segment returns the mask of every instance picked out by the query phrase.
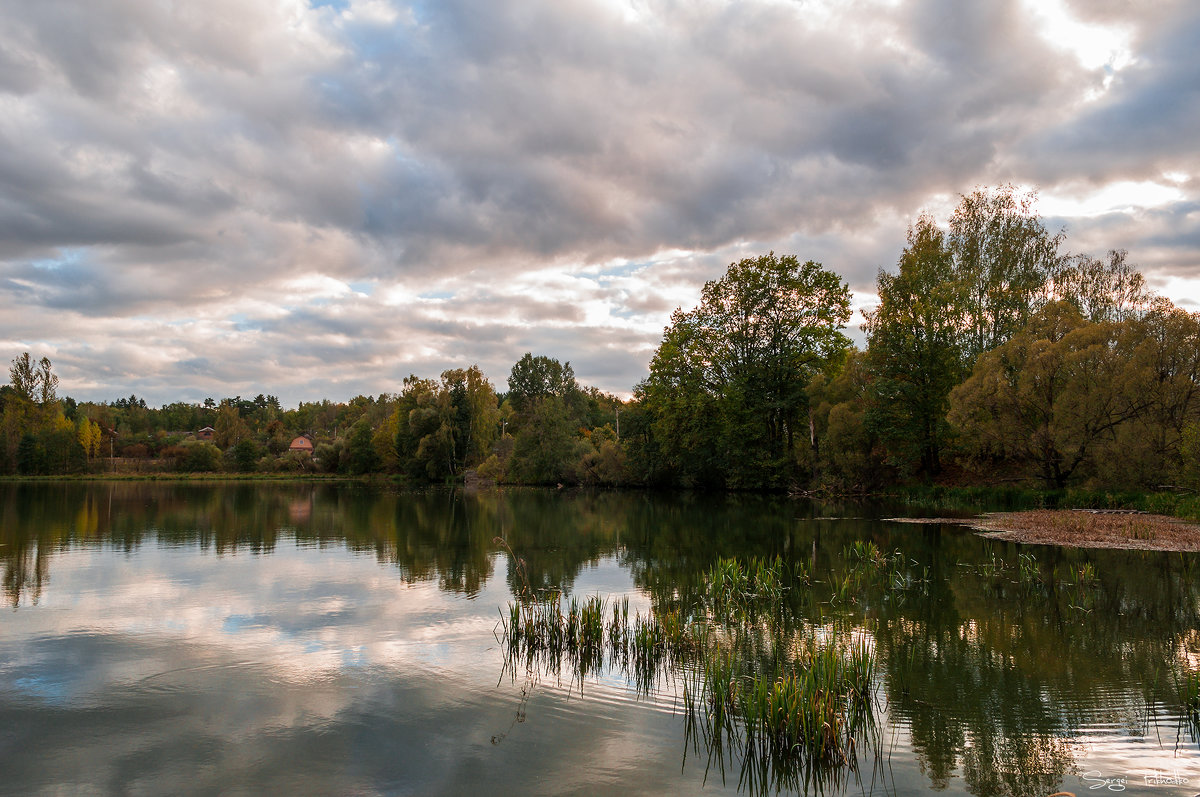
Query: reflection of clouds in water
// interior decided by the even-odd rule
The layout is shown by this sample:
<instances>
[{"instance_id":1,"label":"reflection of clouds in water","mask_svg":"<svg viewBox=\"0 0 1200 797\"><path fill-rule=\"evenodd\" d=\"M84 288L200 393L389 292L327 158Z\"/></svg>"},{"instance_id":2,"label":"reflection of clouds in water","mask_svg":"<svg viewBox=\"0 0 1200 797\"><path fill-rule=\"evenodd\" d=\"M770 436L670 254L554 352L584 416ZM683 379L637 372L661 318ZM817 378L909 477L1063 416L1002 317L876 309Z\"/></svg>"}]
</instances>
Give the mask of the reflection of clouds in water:
<instances>
[{"instance_id":1,"label":"reflection of clouds in water","mask_svg":"<svg viewBox=\"0 0 1200 797\"><path fill-rule=\"evenodd\" d=\"M489 637L495 621L467 602L441 591L434 582L406 583L372 557L350 553L280 545L269 555L212 555L148 544L131 557L93 549L76 549L56 556L53 577L37 607L23 607L11 618L9 638L116 638L144 646L137 661L101 659L88 667L63 673L75 698L101 688L163 673L178 665L173 652L187 648L268 668L272 676L298 684L325 679L344 671L371 668L397 670L416 665L443 670L464 671L459 658L494 659L497 670L500 656L477 649L473 640ZM510 597L503 583L485 587L479 598L482 606L502 606ZM40 644L26 644L15 650L16 666L34 666ZM36 680L29 685L45 691L48 687Z\"/></svg>"},{"instance_id":2,"label":"reflection of clouds in water","mask_svg":"<svg viewBox=\"0 0 1200 797\"><path fill-rule=\"evenodd\" d=\"M438 589L435 581L407 584L373 557L330 548L298 548L281 542L270 555L213 555L194 548L167 548L148 540L131 557L113 550L73 549L58 553L44 603L11 613L0 641L0 710L20 749L40 751L36 761L11 761L0 752L9 784L48 784L66 792L191 790L208 793L242 789L263 793L477 793L485 782L510 793L679 791L678 719L666 705L643 704L619 685L589 684L583 697L567 684L548 680L533 686L524 723L514 724L522 678L497 684L503 657L492 635L498 608L511 597L499 578L472 599ZM630 584L615 562L588 569L593 584ZM698 784L704 773L691 763L687 783ZM501 746L492 737L512 728Z\"/></svg>"}]
</instances>

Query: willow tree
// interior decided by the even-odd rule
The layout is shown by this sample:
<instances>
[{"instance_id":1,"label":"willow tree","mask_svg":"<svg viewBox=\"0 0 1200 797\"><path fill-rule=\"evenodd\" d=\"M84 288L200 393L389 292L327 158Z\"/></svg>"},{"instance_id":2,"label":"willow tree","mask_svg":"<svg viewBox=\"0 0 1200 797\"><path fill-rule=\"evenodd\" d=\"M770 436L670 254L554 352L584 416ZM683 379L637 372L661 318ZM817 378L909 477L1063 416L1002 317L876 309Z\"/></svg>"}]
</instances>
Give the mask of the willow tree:
<instances>
[{"instance_id":1,"label":"willow tree","mask_svg":"<svg viewBox=\"0 0 1200 797\"><path fill-rule=\"evenodd\" d=\"M1143 415L1149 405L1144 364L1135 354L1139 340L1132 326L1110 322L1090 323L1068 302L1054 302L1044 307L1009 341L980 357L970 377L951 393L949 420L961 431L964 448L978 459L1005 461L1032 468L1048 487L1059 488L1092 466L1098 450L1124 425Z\"/></svg>"},{"instance_id":2,"label":"willow tree","mask_svg":"<svg viewBox=\"0 0 1200 797\"><path fill-rule=\"evenodd\" d=\"M658 446L675 465L680 480L722 480L735 487L780 487L795 476L797 439L809 443L806 386L819 371L842 357L850 342L840 331L849 317L850 292L839 276L812 261L802 263L795 257L770 254L733 263L722 278L705 284L699 306L690 311L677 310L651 363L651 374L639 391L656 427Z\"/></svg>"}]
</instances>

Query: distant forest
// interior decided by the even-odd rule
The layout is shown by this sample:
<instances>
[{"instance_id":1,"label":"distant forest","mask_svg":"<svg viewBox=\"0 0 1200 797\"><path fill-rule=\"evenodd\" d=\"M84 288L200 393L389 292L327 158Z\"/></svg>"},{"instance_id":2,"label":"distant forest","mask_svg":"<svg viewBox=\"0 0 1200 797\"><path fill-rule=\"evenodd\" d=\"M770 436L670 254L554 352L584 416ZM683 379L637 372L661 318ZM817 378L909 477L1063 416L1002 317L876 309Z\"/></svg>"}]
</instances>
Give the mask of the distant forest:
<instances>
[{"instance_id":1,"label":"distant forest","mask_svg":"<svg viewBox=\"0 0 1200 797\"><path fill-rule=\"evenodd\" d=\"M571 364L528 353L513 365L501 393L476 366L445 371L436 379L410 376L398 392L282 408L271 394L151 407L135 396L99 404L60 397L51 362L25 353L12 360L10 384L0 387L0 472L27 475L125 471L393 474L412 483L454 483L468 477L514 484L625 485L853 493L913 482L1141 488L1200 485L1200 318L1151 293L1122 250L1097 258L1065 251L1065 234L1049 232L1035 211L1035 197L1007 186L965 194L944 228L925 215L911 225L896 267L877 274L878 305L866 314L866 350L858 350L842 332L850 314L850 290L840 276L814 262L771 253L732 264L722 278L706 283L698 307L674 311L645 378L627 401L577 382Z\"/></svg>"}]
</instances>

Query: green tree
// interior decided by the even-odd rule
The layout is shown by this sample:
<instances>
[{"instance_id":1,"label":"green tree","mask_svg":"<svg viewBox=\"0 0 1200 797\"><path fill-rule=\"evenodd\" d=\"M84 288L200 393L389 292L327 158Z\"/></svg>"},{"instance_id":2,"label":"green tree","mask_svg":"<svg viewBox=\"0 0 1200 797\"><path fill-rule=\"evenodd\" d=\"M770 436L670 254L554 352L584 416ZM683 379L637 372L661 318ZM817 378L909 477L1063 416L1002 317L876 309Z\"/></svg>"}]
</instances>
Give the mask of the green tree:
<instances>
[{"instance_id":1,"label":"green tree","mask_svg":"<svg viewBox=\"0 0 1200 797\"><path fill-rule=\"evenodd\" d=\"M555 396L566 401L579 389L570 363L561 364L558 360L543 356L535 356L527 352L513 366L507 381L509 389L507 398L519 413L527 409L538 399L550 396Z\"/></svg>"},{"instance_id":2,"label":"green tree","mask_svg":"<svg viewBox=\"0 0 1200 797\"><path fill-rule=\"evenodd\" d=\"M245 473L254 471L257 463L262 454L258 445L251 438L242 438L226 451L225 457L232 469L238 472Z\"/></svg>"},{"instance_id":3,"label":"green tree","mask_svg":"<svg viewBox=\"0 0 1200 797\"><path fill-rule=\"evenodd\" d=\"M576 446L576 439L569 412L563 400L556 396L542 396L527 408L530 420L521 433L515 436L513 450L508 463L508 475L517 481L528 484L548 484L577 481L573 467L582 452Z\"/></svg>"},{"instance_id":4,"label":"green tree","mask_svg":"<svg viewBox=\"0 0 1200 797\"><path fill-rule=\"evenodd\" d=\"M346 451L339 464L344 471L353 475L360 475L375 472L379 466L379 458L373 444L373 430L366 418L360 418L351 428L346 440Z\"/></svg>"},{"instance_id":5,"label":"green tree","mask_svg":"<svg viewBox=\"0 0 1200 797\"><path fill-rule=\"evenodd\" d=\"M214 444L222 449L230 448L242 440L248 438L251 434L249 427L241 417L234 401L226 400L221 405L214 427Z\"/></svg>"},{"instance_id":6,"label":"green tree","mask_svg":"<svg viewBox=\"0 0 1200 797\"><path fill-rule=\"evenodd\" d=\"M421 453L421 444L424 439L437 431L441 424L437 406L437 386L434 381L411 375L404 380L404 387L394 409L395 447L401 470L413 477L436 479L445 475L441 465L447 460L439 453L433 455L427 442L425 451ZM431 461L436 463L432 473L427 471Z\"/></svg>"},{"instance_id":7,"label":"green tree","mask_svg":"<svg viewBox=\"0 0 1200 797\"><path fill-rule=\"evenodd\" d=\"M454 369L443 372L441 386L444 423L449 423L454 447L454 473L461 468L478 464L486 458L499 433L500 412L496 392L477 366L473 365L467 369Z\"/></svg>"},{"instance_id":8,"label":"green tree","mask_svg":"<svg viewBox=\"0 0 1200 797\"><path fill-rule=\"evenodd\" d=\"M796 257L770 254L732 264L722 278L705 284L700 305L687 313L677 310L651 363L651 374L639 394L653 417L658 445L685 477L715 470L727 484L737 487L781 487L796 477L795 439L808 443L806 386L817 373L842 357L850 341L839 331L850 316L848 288L839 277L811 260L801 264Z\"/></svg>"},{"instance_id":9,"label":"green tree","mask_svg":"<svg viewBox=\"0 0 1200 797\"><path fill-rule=\"evenodd\" d=\"M396 456L402 470L411 476L439 480L458 476L464 468L476 466L487 458L499 433L500 412L495 391L476 365L466 369L453 369L443 372L440 383L412 376L405 380L405 388L397 399L392 419L387 423L394 428Z\"/></svg>"},{"instance_id":10,"label":"green tree","mask_svg":"<svg viewBox=\"0 0 1200 797\"><path fill-rule=\"evenodd\" d=\"M46 407L57 401L57 390L59 383L59 377L53 373L51 361L46 357L42 357L38 363L36 371L37 399L40 405Z\"/></svg>"},{"instance_id":11,"label":"green tree","mask_svg":"<svg viewBox=\"0 0 1200 797\"><path fill-rule=\"evenodd\" d=\"M18 357L13 359L10 369L10 379L12 387L20 398L30 401L35 401L38 393L38 376L37 365L32 359L29 352L24 352Z\"/></svg>"},{"instance_id":12,"label":"green tree","mask_svg":"<svg viewBox=\"0 0 1200 797\"><path fill-rule=\"evenodd\" d=\"M213 472L220 471L222 466L222 451L210 442L191 440L174 447L167 454L168 458L174 461L174 469L183 472Z\"/></svg>"},{"instance_id":13,"label":"green tree","mask_svg":"<svg viewBox=\"0 0 1200 797\"><path fill-rule=\"evenodd\" d=\"M946 244L945 236L930 216L923 216L908 231L908 244L900 257L898 274L890 275L881 270L876 281L880 304L867 315L868 363L871 376L870 424L878 430L893 460L903 471L914 468L929 476L941 471L941 451L949 431L945 419L950 392L962 377L963 350L960 344L964 318L956 294L953 254Z\"/></svg>"},{"instance_id":14,"label":"green tree","mask_svg":"<svg viewBox=\"0 0 1200 797\"><path fill-rule=\"evenodd\" d=\"M860 492L876 488L894 474L886 465L882 442L872 415L875 399L867 352L851 350L841 368L835 373L819 373L808 387L813 413L812 437L821 441L820 446L813 446L813 471L819 486L836 493Z\"/></svg>"}]
</instances>

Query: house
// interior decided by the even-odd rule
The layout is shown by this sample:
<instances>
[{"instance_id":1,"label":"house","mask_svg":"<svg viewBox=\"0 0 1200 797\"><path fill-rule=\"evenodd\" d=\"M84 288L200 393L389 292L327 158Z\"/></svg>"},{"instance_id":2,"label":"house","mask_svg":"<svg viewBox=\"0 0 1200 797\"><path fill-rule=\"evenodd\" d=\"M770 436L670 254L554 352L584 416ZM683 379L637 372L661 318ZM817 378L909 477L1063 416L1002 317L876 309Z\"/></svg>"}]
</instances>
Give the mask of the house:
<instances>
[{"instance_id":1,"label":"house","mask_svg":"<svg viewBox=\"0 0 1200 797\"><path fill-rule=\"evenodd\" d=\"M203 441L212 441L215 434L215 429L209 425L197 431L196 436L197 439Z\"/></svg>"},{"instance_id":2,"label":"house","mask_svg":"<svg viewBox=\"0 0 1200 797\"><path fill-rule=\"evenodd\" d=\"M313 444L311 440L304 436L300 436L293 439L289 446L289 452L300 452L309 454L313 454Z\"/></svg>"}]
</instances>

